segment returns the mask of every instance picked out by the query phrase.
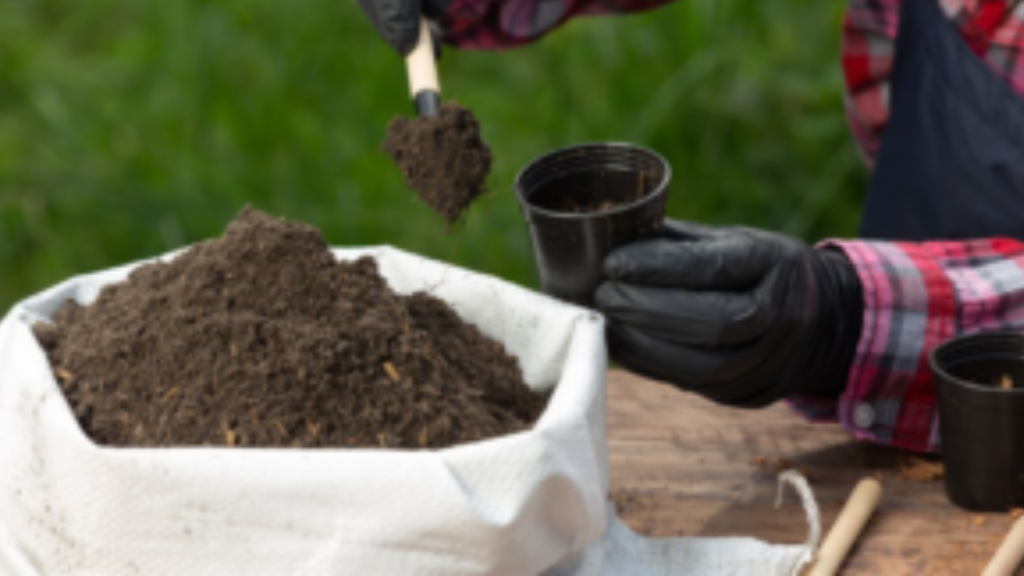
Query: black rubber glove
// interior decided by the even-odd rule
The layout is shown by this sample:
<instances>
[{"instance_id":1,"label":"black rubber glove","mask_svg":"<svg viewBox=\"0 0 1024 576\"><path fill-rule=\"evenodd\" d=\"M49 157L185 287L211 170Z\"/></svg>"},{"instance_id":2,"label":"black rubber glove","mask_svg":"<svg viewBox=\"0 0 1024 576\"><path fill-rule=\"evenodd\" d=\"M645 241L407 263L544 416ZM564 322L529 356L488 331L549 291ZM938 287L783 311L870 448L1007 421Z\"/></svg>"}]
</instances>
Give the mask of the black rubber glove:
<instances>
[{"instance_id":1,"label":"black rubber glove","mask_svg":"<svg viewBox=\"0 0 1024 576\"><path fill-rule=\"evenodd\" d=\"M381 38L403 57L411 52L419 40L419 36L421 15L425 15L433 21L445 12L452 0L357 0L361 8L374 27ZM435 57L440 58L440 44L434 35Z\"/></svg>"},{"instance_id":2,"label":"black rubber glove","mask_svg":"<svg viewBox=\"0 0 1024 576\"><path fill-rule=\"evenodd\" d=\"M796 239L776 233L746 228L718 228L666 220L665 238L628 245L613 252L604 263L607 280L596 292L596 305L608 318L608 346L613 359L638 374L678 386L724 404L745 407L759 407L795 393L835 397L843 390L862 327L863 300L860 282L851 262L839 251L815 250Z\"/></svg>"}]
</instances>

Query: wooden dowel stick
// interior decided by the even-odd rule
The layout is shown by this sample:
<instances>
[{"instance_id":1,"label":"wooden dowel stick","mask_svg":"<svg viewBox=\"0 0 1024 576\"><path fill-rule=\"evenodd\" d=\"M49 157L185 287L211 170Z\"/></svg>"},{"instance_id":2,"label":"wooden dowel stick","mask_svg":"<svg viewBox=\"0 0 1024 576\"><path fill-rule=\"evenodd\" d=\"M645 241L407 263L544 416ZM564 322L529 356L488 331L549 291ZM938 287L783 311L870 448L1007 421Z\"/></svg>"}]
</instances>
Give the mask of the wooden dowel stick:
<instances>
[{"instance_id":1,"label":"wooden dowel stick","mask_svg":"<svg viewBox=\"0 0 1024 576\"><path fill-rule=\"evenodd\" d=\"M440 94L440 86L438 78L433 41L427 18L422 18L418 42L416 46L406 59L411 95L414 99L419 92L430 91Z\"/></svg>"},{"instance_id":2,"label":"wooden dowel stick","mask_svg":"<svg viewBox=\"0 0 1024 576\"><path fill-rule=\"evenodd\" d=\"M836 574L856 540L879 503L881 495L881 485L876 479L866 478L859 482L818 551L817 557L808 574L810 576L831 576Z\"/></svg>"},{"instance_id":3,"label":"wooden dowel stick","mask_svg":"<svg viewBox=\"0 0 1024 576\"><path fill-rule=\"evenodd\" d=\"M1007 535L983 572L982 576L1013 576L1024 557L1024 516L1015 521Z\"/></svg>"}]
</instances>

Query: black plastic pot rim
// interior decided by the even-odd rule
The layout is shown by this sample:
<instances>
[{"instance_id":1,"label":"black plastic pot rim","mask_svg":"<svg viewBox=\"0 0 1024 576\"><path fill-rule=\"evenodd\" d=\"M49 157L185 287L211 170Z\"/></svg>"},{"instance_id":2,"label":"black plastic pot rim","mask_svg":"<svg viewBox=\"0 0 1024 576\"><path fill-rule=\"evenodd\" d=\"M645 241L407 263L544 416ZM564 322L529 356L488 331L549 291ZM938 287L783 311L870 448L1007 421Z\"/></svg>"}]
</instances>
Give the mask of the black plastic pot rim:
<instances>
[{"instance_id":1,"label":"black plastic pot rim","mask_svg":"<svg viewBox=\"0 0 1024 576\"><path fill-rule=\"evenodd\" d=\"M940 365L939 356L951 347L964 346L974 344L975 348L971 351L978 351L977 361L987 358L982 353L986 348L984 340L990 338L1001 338L1019 340L1024 348L1024 335L1016 332L1004 331L985 331L957 337L950 339L936 347L929 356L929 362L935 376L940 376L949 383L970 391L981 394L1016 395L1024 394L1024 388L1004 389L989 385L982 385L952 375ZM1024 362L1024 356L1016 358Z\"/></svg>"},{"instance_id":2,"label":"black plastic pot rim","mask_svg":"<svg viewBox=\"0 0 1024 576\"><path fill-rule=\"evenodd\" d=\"M598 216L606 216L615 215L626 212L649 201L651 197L660 194L667 188L671 178L671 167L665 158L660 154L648 148L634 144L622 142L584 142L552 150L534 159L516 174L514 187L516 195L522 206L531 211L552 218L570 220L581 220L588 219ZM653 189L641 198L630 203L617 206L612 209L594 212L578 213L571 213L552 211L536 206L525 196L520 184L525 173L539 163L557 155L573 151L597 147L631 149L648 154L662 165L663 169L662 179Z\"/></svg>"}]
</instances>

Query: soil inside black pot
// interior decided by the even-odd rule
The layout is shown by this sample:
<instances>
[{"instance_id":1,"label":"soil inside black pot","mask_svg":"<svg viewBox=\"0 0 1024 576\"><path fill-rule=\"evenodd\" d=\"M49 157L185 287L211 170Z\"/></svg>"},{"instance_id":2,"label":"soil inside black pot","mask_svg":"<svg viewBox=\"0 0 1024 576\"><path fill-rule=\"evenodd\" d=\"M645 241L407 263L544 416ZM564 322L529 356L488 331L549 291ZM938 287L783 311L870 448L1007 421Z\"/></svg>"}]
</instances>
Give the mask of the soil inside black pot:
<instances>
[{"instance_id":1,"label":"soil inside black pot","mask_svg":"<svg viewBox=\"0 0 1024 576\"><path fill-rule=\"evenodd\" d=\"M988 359L977 362L969 362L950 368L950 374L976 385L1006 390L1016 389L1024 387L1024 362L1019 360L997 359Z\"/></svg>"},{"instance_id":2,"label":"soil inside black pot","mask_svg":"<svg viewBox=\"0 0 1024 576\"><path fill-rule=\"evenodd\" d=\"M607 211L636 202L651 192L658 183L656 175L641 171L606 170L589 174L567 174L550 180L541 188L529 195L529 202L537 207L555 212L583 214Z\"/></svg>"}]
</instances>

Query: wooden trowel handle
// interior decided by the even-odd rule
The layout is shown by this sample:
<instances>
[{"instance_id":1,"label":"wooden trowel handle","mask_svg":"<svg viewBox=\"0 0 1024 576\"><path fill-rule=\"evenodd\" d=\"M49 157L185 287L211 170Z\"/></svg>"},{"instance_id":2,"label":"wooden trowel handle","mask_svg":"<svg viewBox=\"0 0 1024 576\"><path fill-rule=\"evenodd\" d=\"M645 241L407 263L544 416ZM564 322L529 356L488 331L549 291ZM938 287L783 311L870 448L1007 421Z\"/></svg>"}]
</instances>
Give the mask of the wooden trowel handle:
<instances>
[{"instance_id":1,"label":"wooden trowel handle","mask_svg":"<svg viewBox=\"0 0 1024 576\"><path fill-rule=\"evenodd\" d=\"M435 116L440 106L440 86L438 77L432 36L427 18L422 18L418 43L406 59L411 95L415 103L417 113L421 116Z\"/></svg>"}]
</instances>

